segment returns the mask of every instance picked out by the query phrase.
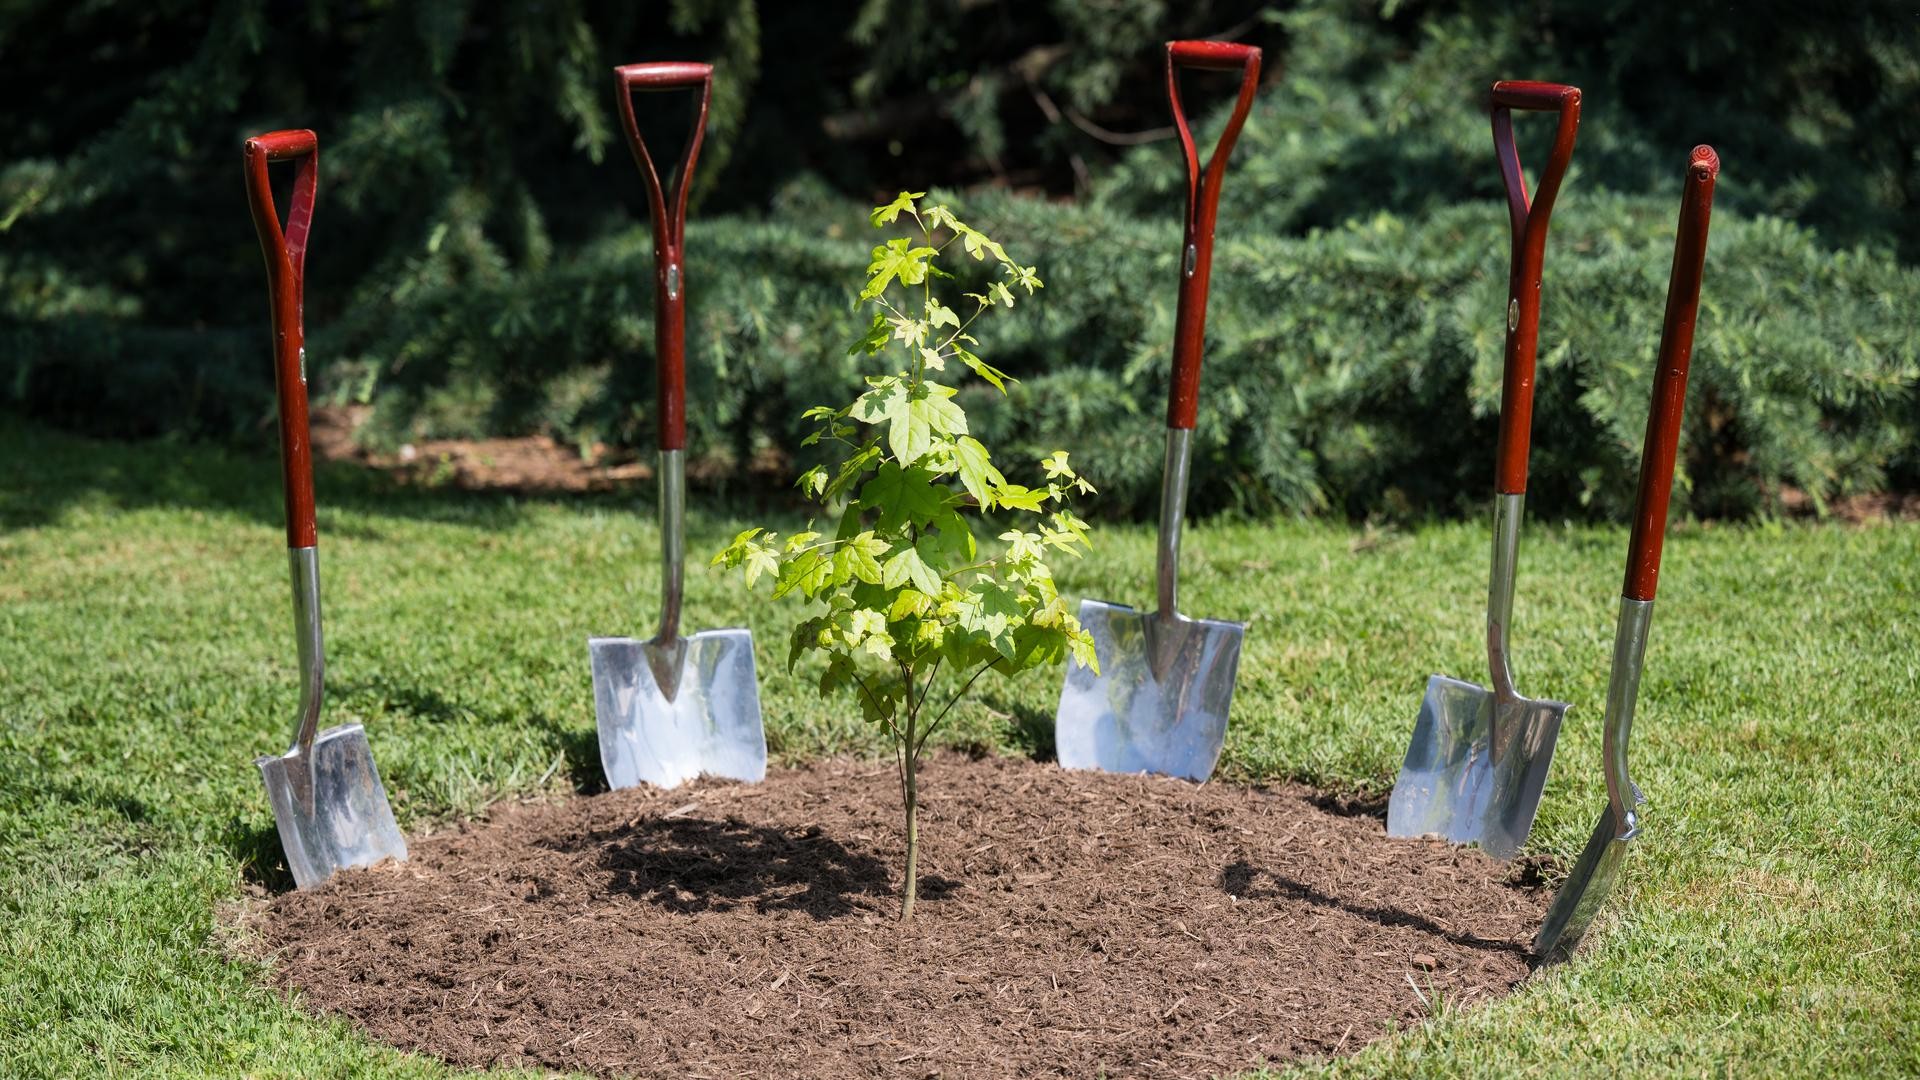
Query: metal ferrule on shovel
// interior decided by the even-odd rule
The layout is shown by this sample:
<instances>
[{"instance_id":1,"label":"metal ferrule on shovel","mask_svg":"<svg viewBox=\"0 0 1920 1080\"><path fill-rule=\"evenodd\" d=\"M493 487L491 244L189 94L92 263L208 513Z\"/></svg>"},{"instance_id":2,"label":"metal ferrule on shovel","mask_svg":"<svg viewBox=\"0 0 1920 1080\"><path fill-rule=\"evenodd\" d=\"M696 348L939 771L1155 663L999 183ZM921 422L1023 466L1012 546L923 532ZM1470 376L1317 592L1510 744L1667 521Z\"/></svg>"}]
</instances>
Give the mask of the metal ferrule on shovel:
<instances>
[{"instance_id":1,"label":"metal ferrule on shovel","mask_svg":"<svg viewBox=\"0 0 1920 1080\"><path fill-rule=\"evenodd\" d=\"M304 260L316 192L317 138L310 130L265 133L246 142L243 157L250 207L267 266L275 341L276 380L286 516L301 699L291 747L285 754L258 758L288 865L299 889L316 887L337 871L408 856L377 772L363 727L356 723L320 730L325 668L305 369L303 314ZM284 231L274 204L268 170L270 161L299 161Z\"/></svg>"},{"instance_id":2,"label":"metal ferrule on shovel","mask_svg":"<svg viewBox=\"0 0 1920 1080\"><path fill-rule=\"evenodd\" d=\"M1561 701L1527 698L1515 688L1511 668L1510 635L1520 528L1524 515L1544 249L1553 206L1570 161L1580 116L1580 90L1557 84L1500 81L1491 93L1493 137L1509 203L1512 242L1506 340L1486 632L1491 688L1437 674L1430 678L1404 762L1390 798L1387 831L1393 836L1439 835L1456 844L1476 843L1495 858L1510 859L1521 850L1535 817L1561 723L1569 706ZM1511 109L1557 112L1558 124L1554 145L1536 193L1530 200L1513 138Z\"/></svg>"},{"instance_id":3,"label":"metal ferrule on shovel","mask_svg":"<svg viewBox=\"0 0 1920 1080\"><path fill-rule=\"evenodd\" d=\"M662 554L662 611L657 635L649 641L612 637L589 639L596 717L603 766L610 788L621 789L645 783L668 788L705 774L755 782L764 778L767 756L750 632L736 628L680 634L684 580L685 463L684 234L688 188L704 132L712 79L711 65L690 63L649 63L615 68L617 102L630 148L646 184L655 251L655 321L660 441L657 473ZM671 207L637 126L632 99L634 91L666 91L699 89L698 113L679 170Z\"/></svg>"},{"instance_id":4,"label":"metal ferrule on shovel","mask_svg":"<svg viewBox=\"0 0 1920 1080\"><path fill-rule=\"evenodd\" d=\"M1149 614L1121 604L1083 599L1078 618L1094 639L1100 671L1070 662L1056 718L1056 750L1061 766L1120 772L1152 772L1204 782L1221 754L1245 624L1185 617L1177 609L1177 577L1202 355L1211 260L1221 179L1258 87L1262 51L1255 47L1220 42L1182 41L1167 46L1168 92L1187 167L1188 188L1157 549L1157 608ZM1203 174L1180 98L1178 72L1182 67L1241 72L1241 89L1230 119Z\"/></svg>"},{"instance_id":5,"label":"metal ferrule on shovel","mask_svg":"<svg viewBox=\"0 0 1920 1080\"><path fill-rule=\"evenodd\" d=\"M1628 774L1628 744L1651 623L1667 519L1707 245L1712 198L1720 163L1711 146L1694 148L1688 166L1644 450L1606 704L1603 757L1609 801L1570 876L1556 895L1534 944L1535 954L1550 962L1565 958L1575 949L1617 881L1628 845L1638 833L1638 805L1645 800Z\"/></svg>"}]
</instances>

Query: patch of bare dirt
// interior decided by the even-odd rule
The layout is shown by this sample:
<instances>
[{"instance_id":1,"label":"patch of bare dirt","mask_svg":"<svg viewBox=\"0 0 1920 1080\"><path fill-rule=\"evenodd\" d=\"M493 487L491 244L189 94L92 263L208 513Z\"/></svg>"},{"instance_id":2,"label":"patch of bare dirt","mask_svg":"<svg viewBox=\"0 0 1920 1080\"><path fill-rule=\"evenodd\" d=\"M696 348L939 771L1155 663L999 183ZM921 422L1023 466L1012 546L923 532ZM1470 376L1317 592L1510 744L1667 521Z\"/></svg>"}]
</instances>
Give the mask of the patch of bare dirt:
<instances>
[{"instance_id":1,"label":"patch of bare dirt","mask_svg":"<svg viewBox=\"0 0 1920 1080\"><path fill-rule=\"evenodd\" d=\"M1826 515L1833 520L1856 525L1920 520L1920 492L1883 492L1838 498L1827 501ZM1791 516L1813 518L1820 516L1820 507L1805 491L1787 486L1780 493L1781 508Z\"/></svg>"},{"instance_id":2,"label":"patch of bare dirt","mask_svg":"<svg viewBox=\"0 0 1920 1080\"><path fill-rule=\"evenodd\" d=\"M350 462L395 476L404 483L466 491L496 491L535 495L625 490L652 479L652 464L632 453L597 443L583 451L543 435L474 439L435 439L406 444L395 453L376 453L359 444L354 435L371 411L366 406L335 406L315 409L309 419L314 452L324 460ZM785 457L771 453L758 456L741 470L729 462L706 458L689 461L688 475L696 483L714 483L722 473L764 486L787 484Z\"/></svg>"},{"instance_id":3,"label":"patch of bare dirt","mask_svg":"<svg viewBox=\"0 0 1920 1080\"><path fill-rule=\"evenodd\" d=\"M271 957L275 980L315 1011L345 1015L379 1040L469 1066L517 1063L615 1076L944 1077L1204 1077L1298 1056L1341 1054L1431 1014L1435 1001L1466 1005L1505 993L1528 973L1527 947L1549 897L1480 852L1385 837L1379 818L1331 811L1314 792L1068 771L1035 762L943 756L925 770L921 907L910 925L896 921L901 841L899 793L891 768L840 761L774 773L760 786L705 781L669 792L640 789L499 810L491 820L413 840L411 862L345 874L319 892L285 894L250 912L248 941Z\"/></svg>"}]
</instances>

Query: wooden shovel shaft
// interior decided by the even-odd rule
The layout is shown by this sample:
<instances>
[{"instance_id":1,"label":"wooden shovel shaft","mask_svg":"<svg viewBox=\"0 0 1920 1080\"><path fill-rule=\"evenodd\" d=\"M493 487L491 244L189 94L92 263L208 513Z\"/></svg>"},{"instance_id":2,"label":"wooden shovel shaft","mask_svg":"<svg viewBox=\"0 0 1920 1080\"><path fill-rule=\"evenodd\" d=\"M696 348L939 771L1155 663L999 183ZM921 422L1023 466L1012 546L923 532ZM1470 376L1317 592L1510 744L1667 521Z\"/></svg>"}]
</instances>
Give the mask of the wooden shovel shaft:
<instances>
[{"instance_id":1,"label":"wooden shovel shaft","mask_svg":"<svg viewBox=\"0 0 1920 1080\"><path fill-rule=\"evenodd\" d=\"M1652 403L1648 420L1623 595L1630 600L1652 601L1655 597L1668 515L1707 246L1712 200L1720 164L1713 148L1703 144L1693 149L1686 173L1662 335L1658 354Z\"/></svg>"}]
</instances>

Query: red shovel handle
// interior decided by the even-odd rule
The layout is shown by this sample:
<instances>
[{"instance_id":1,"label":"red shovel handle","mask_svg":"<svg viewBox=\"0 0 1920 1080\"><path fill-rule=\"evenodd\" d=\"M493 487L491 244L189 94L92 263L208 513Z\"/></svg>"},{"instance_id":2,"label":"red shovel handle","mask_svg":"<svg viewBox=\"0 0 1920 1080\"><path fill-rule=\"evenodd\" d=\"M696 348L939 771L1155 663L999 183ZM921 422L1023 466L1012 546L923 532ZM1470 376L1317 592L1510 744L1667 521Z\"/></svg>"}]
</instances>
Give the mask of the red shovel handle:
<instances>
[{"instance_id":1,"label":"red shovel handle","mask_svg":"<svg viewBox=\"0 0 1920 1080\"><path fill-rule=\"evenodd\" d=\"M308 129L270 132L245 141L243 157L249 204L267 268L272 323L287 535L290 548L313 547L317 544L306 385L304 371L304 262L316 192L317 172L317 137ZM284 231L273 198L268 166L272 161L299 162Z\"/></svg>"},{"instance_id":2,"label":"red shovel handle","mask_svg":"<svg viewBox=\"0 0 1920 1080\"><path fill-rule=\"evenodd\" d=\"M1631 600L1648 601L1655 599L1683 411L1707 245L1712 200L1720 164L1713 148L1703 144L1693 149L1686 175L1652 401L1646 434L1623 595Z\"/></svg>"},{"instance_id":3,"label":"red shovel handle","mask_svg":"<svg viewBox=\"0 0 1920 1080\"><path fill-rule=\"evenodd\" d=\"M1492 128L1497 157L1509 203L1512 243L1501 415L1495 487L1500 494L1522 494L1526 491L1544 250L1552 209L1570 160L1579 123L1581 94L1577 88L1558 84L1521 81L1496 82L1491 93ZM1553 146L1536 192L1529 198L1513 136L1511 117L1512 109L1558 112L1558 125Z\"/></svg>"},{"instance_id":4,"label":"red shovel handle","mask_svg":"<svg viewBox=\"0 0 1920 1080\"><path fill-rule=\"evenodd\" d=\"M704 63L663 62L626 65L615 68L617 104L627 141L646 184L655 250L655 318L657 373L657 416L661 450L679 450L685 446L685 353L684 330L685 274L683 245L689 184L704 135L712 86L712 66ZM634 91L661 91L697 88L700 92L698 112L679 167L675 191L667 195L636 123L632 97Z\"/></svg>"},{"instance_id":5,"label":"red shovel handle","mask_svg":"<svg viewBox=\"0 0 1920 1080\"><path fill-rule=\"evenodd\" d=\"M1176 41L1167 45L1167 84L1174 121L1182 145L1187 171L1187 200L1174 345L1174 361L1167 422L1168 428L1192 429L1195 425L1213 242L1221 182L1232 151L1257 91L1262 55L1258 47L1213 41ZM1236 105L1203 173L1179 92L1178 70L1185 67L1216 71L1241 71L1241 85Z\"/></svg>"}]
</instances>

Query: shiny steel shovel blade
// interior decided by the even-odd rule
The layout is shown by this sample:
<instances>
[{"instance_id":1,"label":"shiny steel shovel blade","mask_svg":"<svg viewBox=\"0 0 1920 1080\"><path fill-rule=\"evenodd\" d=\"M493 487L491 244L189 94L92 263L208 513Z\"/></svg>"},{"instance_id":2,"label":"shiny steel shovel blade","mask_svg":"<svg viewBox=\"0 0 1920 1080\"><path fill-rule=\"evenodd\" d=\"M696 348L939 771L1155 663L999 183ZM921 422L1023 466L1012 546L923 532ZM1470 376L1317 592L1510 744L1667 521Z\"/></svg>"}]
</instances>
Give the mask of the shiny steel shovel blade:
<instances>
[{"instance_id":1,"label":"shiny steel shovel blade","mask_svg":"<svg viewBox=\"0 0 1920 1080\"><path fill-rule=\"evenodd\" d=\"M1534 952L1545 964L1563 960L1573 953L1616 883L1630 842L1638 832L1636 828L1621 829L1610 804L1602 813L1586 846L1570 875L1555 897L1534 944Z\"/></svg>"},{"instance_id":2,"label":"shiny steel shovel blade","mask_svg":"<svg viewBox=\"0 0 1920 1080\"><path fill-rule=\"evenodd\" d=\"M1393 837L1440 836L1455 844L1477 843L1489 854L1504 861L1518 855L1535 818L1561 722L1569 706L1562 702L1521 698L1497 706L1495 693L1477 685L1435 674L1430 678L1404 762L1390 799L1386 832Z\"/></svg>"},{"instance_id":3,"label":"shiny steel shovel blade","mask_svg":"<svg viewBox=\"0 0 1920 1080\"><path fill-rule=\"evenodd\" d=\"M610 788L619 789L646 783L668 789L704 774L753 782L764 780L767 758L752 641L747 629L722 629L680 637L671 649L630 638L592 638L590 644L596 716L603 765Z\"/></svg>"},{"instance_id":4,"label":"shiny steel shovel blade","mask_svg":"<svg viewBox=\"0 0 1920 1080\"><path fill-rule=\"evenodd\" d=\"M338 870L372 865L388 858L406 860L407 849L378 776L363 727L355 722L320 731L311 745L311 772L297 749L283 756L264 756L257 759L270 799L288 865L300 890L317 887Z\"/></svg>"},{"instance_id":5,"label":"shiny steel shovel blade","mask_svg":"<svg viewBox=\"0 0 1920 1080\"><path fill-rule=\"evenodd\" d=\"M1126 773L1145 771L1203 782L1211 774L1221 754L1245 624L1180 617L1170 623L1125 605L1083 599L1078 618L1093 637L1101 673L1070 661L1056 720L1056 753L1060 766Z\"/></svg>"}]
</instances>

